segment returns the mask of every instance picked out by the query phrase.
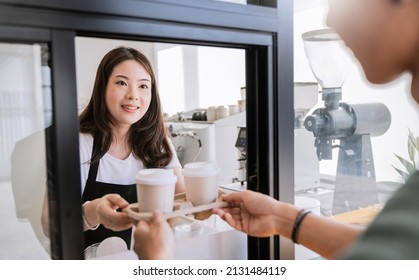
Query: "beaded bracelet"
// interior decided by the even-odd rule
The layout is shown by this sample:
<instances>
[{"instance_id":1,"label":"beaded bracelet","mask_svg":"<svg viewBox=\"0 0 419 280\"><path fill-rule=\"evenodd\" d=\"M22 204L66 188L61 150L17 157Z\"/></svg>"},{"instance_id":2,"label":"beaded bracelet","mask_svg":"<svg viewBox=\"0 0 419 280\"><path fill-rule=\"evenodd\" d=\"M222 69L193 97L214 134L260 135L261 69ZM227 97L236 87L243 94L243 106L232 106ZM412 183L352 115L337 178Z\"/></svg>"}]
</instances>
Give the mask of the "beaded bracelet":
<instances>
[{"instance_id":1,"label":"beaded bracelet","mask_svg":"<svg viewBox=\"0 0 419 280\"><path fill-rule=\"evenodd\" d=\"M88 204L89 203L91 202L89 201L87 201L83 203L82 208L82 216L84 224L86 225L89 230L96 230L98 228L100 224L98 224L93 227L88 223L85 217L84 210L84 206Z\"/></svg>"},{"instance_id":2,"label":"beaded bracelet","mask_svg":"<svg viewBox=\"0 0 419 280\"><path fill-rule=\"evenodd\" d=\"M299 244L297 240L300 227L301 224L304 218L310 213L311 213L310 211L303 209L301 209L298 213L294 223L292 232L291 237L292 241L296 244Z\"/></svg>"}]
</instances>

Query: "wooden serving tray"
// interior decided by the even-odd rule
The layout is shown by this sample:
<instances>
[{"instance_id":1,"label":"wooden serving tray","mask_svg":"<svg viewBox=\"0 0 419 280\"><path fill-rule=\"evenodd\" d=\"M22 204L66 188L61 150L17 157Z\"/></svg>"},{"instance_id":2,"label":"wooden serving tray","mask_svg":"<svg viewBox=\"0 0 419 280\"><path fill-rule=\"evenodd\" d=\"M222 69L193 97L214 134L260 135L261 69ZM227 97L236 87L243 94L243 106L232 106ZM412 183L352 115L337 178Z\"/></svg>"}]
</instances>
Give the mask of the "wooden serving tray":
<instances>
[{"instance_id":1,"label":"wooden serving tray","mask_svg":"<svg viewBox=\"0 0 419 280\"><path fill-rule=\"evenodd\" d=\"M173 212L164 213L165 219L170 219L181 216L187 215L194 214L194 218L198 220L203 220L209 218L212 214L211 210L214 208L228 207L228 203L221 200L219 198L215 202L203 205L193 206L191 202L186 200L186 196L184 192L180 194L175 195ZM142 220L150 220L152 216L152 212L138 212L138 203L132 203L127 207L121 210L127 213L130 218L135 222ZM224 193L221 191L219 191L218 197Z\"/></svg>"}]
</instances>

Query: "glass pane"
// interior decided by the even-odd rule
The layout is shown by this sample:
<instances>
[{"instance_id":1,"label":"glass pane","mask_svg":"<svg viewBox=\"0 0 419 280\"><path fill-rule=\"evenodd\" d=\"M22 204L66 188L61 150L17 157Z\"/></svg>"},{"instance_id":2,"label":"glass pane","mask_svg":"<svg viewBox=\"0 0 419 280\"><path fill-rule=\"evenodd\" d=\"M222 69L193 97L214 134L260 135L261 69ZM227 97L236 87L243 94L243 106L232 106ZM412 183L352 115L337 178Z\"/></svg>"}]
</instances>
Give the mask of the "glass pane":
<instances>
[{"instance_id":1,"label":"glass pane","mask_svg":"<svg viewBox=\"0 0 419 280\"><path fill-rule=\"evenodd\" d=\"M366 81L362 70L355 59L343 45L342 41L326 28L324 22L327 6L319 5L308 5L305 10L301 4L295 15L295 78L294 99L295 121L295 202L297 206L308 208L319 215L328 216L343 222L365 225L369 224L389 198L405 179L398 170L409 173L398 157L399 156L410 162L408 143L409 132L413 138L419 134L417 109L410 100L410 78L405 76L389 85L375 86ZM308 259L319 258L316 254L297 244L295 253L297 259Z\"/></svg>"},{"instance_id":2,"label":"glass pane","mask_svg":"<svg viewBox=\"0 0 419 280\"><path fill-rule=\"evenodd\" d=\"M237 146L238 133L246 127L245 96L245 50L239 49L146 42L130 41L83 37L76 37L76 61L79 114L85 109L90 100L97 68L103 56L115 47L124 46L132 47L140 51L150 60L157 80L159 94L165 116L165 126L170 132L171 140L181 167L191 162L215 161L221 170L218 182L220 190L229 191L244 190L246 186L245 158L242 146ZM196 232L181 232L175 235L179 244L176 254L177 259L242 259L247 258L247 236L234 230L217 216L212 215L199 220L199 226ZM121 171L121 180L114 178L112 183L102 175L100 167L102 162L109 163L104 156L101 160L96 178L98 182L129 185L136 183L135 176L142 164L130 171L126 170ZM193 219L178 220L177 229L191 228L197 225ZM82 173L82 186L85 190L87 169ZM107 242L103 241L98 246L105 246ZM240 137L245 139L245 133L241 132ZM86 252L92 252L89 248Z\"/></svg>"},{"instance_id":3,"label":"glass pane","mask_svg":"<svg viewBox=\"0 0 419 280\"><path fill-rule=\"evenodd\" d=\"M238 127L245 127L245 93L242 93L242 89L245 85L245 51L241 49L234 49L198 46L180 45L117 40L81 37L76 37L77 78L79 113L84 109L89 101L97 67L103 55L116 46L125 45L132 46L142 51L149 59L154 66L154 70L157 76L160 97L166 117L167 123L175 132L190 129L202 134L202 147L200 151L196 140L180 137L172 139L176 148L183 146L178 151L183 164L190 162L197 156L195 161L216 160L224 166L221 177L222 183L230 183L236 178L237 160L239 151L235 146L238 134ZM208 110L214 110L219 112L219 118L210 121L199 118L199 113L206 114ZM221 130L219 134L228 133L219 140L205 134L209 127L215 127ZM223 156L223 150L215 143L222 143L223 139L227 141L223 144L227 147ZM231 155L231 161L227 163L227 155ZM210 142L207 138L211 138Z\"/></svg>"},{"instance_id":4,"label":"glass pane","mask_svg":"<svg viewBox=\"0 0 419 280\"><path fill-rule=\"evenodd\" d=\"M42 207L46 190L47 173L46 168L46 154L44 128L50 124L52 115L50 71L47 62L49 55L46 45L40 44L16 44L0 43L0 176L0 206L1 210L0 251L0 259L50 259L50 243L41 226L41 217Z\"/></svg>"}]
</instances>

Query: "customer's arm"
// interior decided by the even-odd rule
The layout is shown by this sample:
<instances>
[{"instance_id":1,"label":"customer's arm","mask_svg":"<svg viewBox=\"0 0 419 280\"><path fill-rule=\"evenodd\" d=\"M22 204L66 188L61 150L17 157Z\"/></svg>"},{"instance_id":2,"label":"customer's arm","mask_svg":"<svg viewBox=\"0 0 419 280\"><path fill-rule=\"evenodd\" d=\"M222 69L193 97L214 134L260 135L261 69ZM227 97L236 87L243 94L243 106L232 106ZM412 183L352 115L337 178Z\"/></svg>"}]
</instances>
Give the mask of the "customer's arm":
<instances>
[{"instance_id":1,"label":"customer's arm","mask_svg":"<svg viewBox=\"0 0 419 280\"><path fill-rule=\"evenodd\" d=\"M300 226L297 242L316 252L325 258L330 259L334 259L340 256L344 250L353 245L355 241L364 230L361 226L356 226L335 221L331 218L322 217L314 214L309 214L303 221ZM293 223L295 218L289 222ZM286 206L294 207L291 205L284 205ZM283 228L281 232L285 232Z\"/></svg>"},{"instance_id":2,"label":"customer's arm","mask_svg":"<svg viewBox=\"0 0 419 280\"><path fill-rule=\"evenodd\" d=\"M280 202L268 196L255 192L248 191L244 192L230 193L222 196L223 200L230 203L230 208L219 209L215 209L214 213L218 214L232 226L238 230L242 231L252 236L261 237L266 237L274 235L280 235L291 239L291 237L297 216L300 209L290 204ZM362 227L355 226L341 223L335 221L330 218L321 217L314 214L308 214L301 222L297 238L297 242L316 252L326 258L334 258L340 255L341 251L353 243L362 231Z\"/></svg>"}]
</instances>

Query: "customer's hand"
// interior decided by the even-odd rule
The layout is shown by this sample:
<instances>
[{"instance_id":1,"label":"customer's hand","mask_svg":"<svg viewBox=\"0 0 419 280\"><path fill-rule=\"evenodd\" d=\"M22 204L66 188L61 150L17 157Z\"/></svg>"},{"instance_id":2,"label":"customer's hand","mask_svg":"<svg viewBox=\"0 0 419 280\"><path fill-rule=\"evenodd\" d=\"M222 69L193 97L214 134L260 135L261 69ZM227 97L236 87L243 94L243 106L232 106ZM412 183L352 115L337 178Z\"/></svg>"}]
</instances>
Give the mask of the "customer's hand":
<instances>
[{"instance_id":1,"label":"customer's hand","mask_svg":"<svg viewBox=\"0 0 419 280\"><path fill-rule=\"evenodd\" d=\"M134 232L134 250L140 259L154 260L163 259L174 259L175 244L172 229L160 211L155 211L150 222L143 221L139 221Z\"/></svg>"},{"instance_id":2,"label":"customer's hand","mask_svg":"<svg viewBox=\"0 0 419 280\"><path fill-rule=\"evenodd\" d=\"M213 213L217 214L229 224L236 229L255 237L267 237L278 233L278 225L279 223L277 214L279 210L280 202L266 195L251 191L246 191L244 192L240 192L230 193L222 195L222 199L230 204L230 208L217 209L213 209Z\"/></svg>"}]
</instances>

